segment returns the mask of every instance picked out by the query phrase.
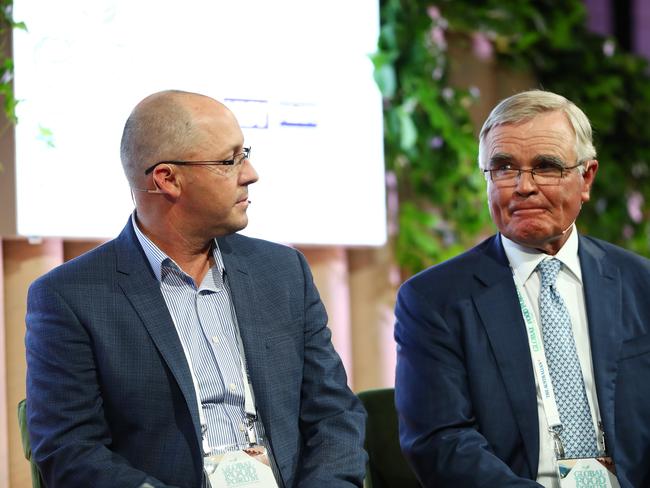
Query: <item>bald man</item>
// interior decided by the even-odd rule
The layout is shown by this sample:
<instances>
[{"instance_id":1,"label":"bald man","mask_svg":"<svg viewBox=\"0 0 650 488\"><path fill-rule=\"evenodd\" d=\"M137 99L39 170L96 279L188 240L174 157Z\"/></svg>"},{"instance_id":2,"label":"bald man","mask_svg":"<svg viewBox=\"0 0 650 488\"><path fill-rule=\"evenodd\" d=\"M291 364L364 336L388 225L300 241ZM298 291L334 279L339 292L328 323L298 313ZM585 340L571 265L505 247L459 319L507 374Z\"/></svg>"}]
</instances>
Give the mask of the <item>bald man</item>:
<instances>
[{"instance_id":1,"label":"bald man","mask_svg":"<svg viewBox=\"0 0 650 488\"><path fill-rule=\"evenodd\" d=\"M236 117L222 104L204 95L175 91L152 94L137 105L126 122L121 143L122 164L137 206L120 235L114 240L54 270L34 282L29 291L27 319L27 411L33 454L48 487L186 487L221 486L216 476L227 460L248 463L244 475L265 481L257 486L345 487L362 486L366 456L362 447L365 412L347 385L345 371L331 343L326 314L303 255L290 248L236 234L247 225L248 187L258 179Z\"/></svg>"}]
</instances>

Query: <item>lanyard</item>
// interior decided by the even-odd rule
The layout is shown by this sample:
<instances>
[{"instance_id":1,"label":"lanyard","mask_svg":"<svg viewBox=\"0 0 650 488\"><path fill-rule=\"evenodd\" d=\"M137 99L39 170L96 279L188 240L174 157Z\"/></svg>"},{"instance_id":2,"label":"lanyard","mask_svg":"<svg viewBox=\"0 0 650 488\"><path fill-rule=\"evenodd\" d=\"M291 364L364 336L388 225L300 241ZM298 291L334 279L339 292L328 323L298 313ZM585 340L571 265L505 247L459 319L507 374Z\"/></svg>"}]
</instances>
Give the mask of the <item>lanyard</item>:
<instances>
[{"instance_id":1,"label":"lanyard","mask_svg":"<svg viewBox=\"0 0 650 488\"><path fill-rule=\"evenodd\" d=\"M250 376L246 367L245 360L245 356L242 341L239 332L238 326L237 325L236 337L240 355L240 362L242 373L242 378L244 385L244 400L245 422L249 444L253 445L258 443L254 428L254 424L257 419L257 414ZM235 320L235 324L237 324L236 319Z\"/></svg>"},{"instance_id":2,"label":"lanyard","mask_svg":"<svg viewBox=\"0 0 650 488\"><path fill-rule=\"evenodd\" d=\"M541 393L542 402L550 433L554 440L556 456L564 459L564 448L559 435L562 429L562 425L559 414L551 380L543 346L543 341L537 321L524 292L523 287L513 269L513 277L519 302L526 328L528 342L533 364L534 371ZM599 432L598 440L600 449L605 452L604 434L602 422L598 422Z\"/></svg>"}]
</instances>

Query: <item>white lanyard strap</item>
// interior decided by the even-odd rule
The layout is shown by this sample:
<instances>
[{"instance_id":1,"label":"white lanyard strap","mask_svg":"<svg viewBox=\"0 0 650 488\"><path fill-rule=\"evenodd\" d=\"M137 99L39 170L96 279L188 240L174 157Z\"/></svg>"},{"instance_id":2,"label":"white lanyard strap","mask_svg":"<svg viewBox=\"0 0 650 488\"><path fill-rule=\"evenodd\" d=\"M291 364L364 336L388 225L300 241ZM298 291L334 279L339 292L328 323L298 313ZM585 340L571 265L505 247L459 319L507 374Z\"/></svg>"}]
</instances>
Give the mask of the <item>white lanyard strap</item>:
<instances>
[{"instance_id":1,"label":"white lanyard strap","mask_svg":"<svg viewBox=\"0 0 650 488\"><path fill-rule=\"evenodd\" d=\"M257 439L254 427L255 422L258 418L257 413L251 380L248 371L246 363L246 358L243 344L236 315L233 308L232 313L232 319L235 325L235 333L237 344L239 350L242 379L244 386L244 401L245 423L247 431L248 440L251 445L257 444ZM225 281L228 277L224 277L224 286L226 285Z\"/></svg>"},{"instance_id":2,"label":"white lanyard strap","mask_svg":"<svg viewBox=\"0 0 650 488\"><path fill-rule=\"evenodd\" d=\"M526 327L527 337L532 359L535 374L541 393L543 405L549 428L556 433L562 426L560 418L543 347L543 342L535 316L528 304L525 296L522 292L522 287L518 280L517 276L513 273L517 295Z\"/></svg>"},{"instance_id":3,"label":"white lanyard strap","mask_svg":"<svg viewBox=\"0 0 650 488\"><path fill-rule=\"evenodd\" d=\"M251 445L257 443L257 438L255 433L254 424L257 419L257 412L249 375L245 365L245 359L243 353L243 347L240 340L238 340L240 347L240 354L242 374L242 378L244 385L244 400L245 422L249 442Z\"/></svg>"},{"instance_id":4,"label":"white lanyard strap","mask_svg":"<svg viewBox=\"0 0 650 488\"><path fill-rule=\"evenodd\" d=\"M244 349L239 330L238 324L235 317L234 319L236 327L236 338L240 356L240 363L242 375L242 379L244 384L244 393L245 401L244 410L247 416L254 417L256 420L257 414L251 381L247 369Z\"/></svg>"}]
</instances>

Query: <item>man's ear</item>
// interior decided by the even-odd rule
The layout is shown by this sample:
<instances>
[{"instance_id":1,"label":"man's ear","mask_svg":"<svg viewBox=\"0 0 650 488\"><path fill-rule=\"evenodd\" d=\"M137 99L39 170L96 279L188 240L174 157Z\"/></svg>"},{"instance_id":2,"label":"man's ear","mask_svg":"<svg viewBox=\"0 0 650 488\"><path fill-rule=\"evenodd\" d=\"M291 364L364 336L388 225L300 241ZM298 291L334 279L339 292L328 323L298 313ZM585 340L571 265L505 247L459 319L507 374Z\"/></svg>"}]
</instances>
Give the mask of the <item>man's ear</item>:
<instances>
[{"instance_id":1,"label":"man's ear","mask_svg":"<svg viewBox=\"0 0 650 488\"><path fill-rule=\"evenodd\" d=\"M596 174L598 170L599 164L597 160L593 159L585 162L585 170L582 176L583 180L582 183L581 196L581 200L583 203L590 200L590 191L592 186L595 179Z\"/></svg>"},{"instance_id":2,"label":"man's ear","mask_svg":"<svg viewBox=\"0 0 650 488\"><path fill-rule=\"evenodd\" d=\"M175 168L168 164L161 164L156 167L152 173L152 178L153 184L156 188L156 193L167 195L173 198L177 198L180 194L180 182Z\"/></svg>"}]
</instances>

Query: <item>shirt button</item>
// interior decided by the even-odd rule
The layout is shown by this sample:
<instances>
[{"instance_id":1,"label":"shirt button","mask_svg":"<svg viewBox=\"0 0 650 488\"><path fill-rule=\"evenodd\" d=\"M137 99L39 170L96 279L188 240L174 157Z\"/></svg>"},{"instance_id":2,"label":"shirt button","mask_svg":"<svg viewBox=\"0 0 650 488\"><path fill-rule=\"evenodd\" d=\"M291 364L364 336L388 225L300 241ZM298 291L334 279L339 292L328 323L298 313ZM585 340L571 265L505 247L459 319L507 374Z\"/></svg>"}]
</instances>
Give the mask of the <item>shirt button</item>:
<instances>
[{"instance_id":1,"label":"shirt button","mask_svg":"<svg viewBox=\"0 0 650 488\"><path fill-rule=\"evenodd\" d=\"M230 383L229 388L231 392L235 392L236 390L236 385L234 383Z\"/></svg>"},{"instance_id":2,"label":"shirt button","mask_svg":"<svg viewBox=\"0 0 650 488\"><path fill-rule=\"evenodd\" d=\"M239 427L240 432L244 432L245 431L245 427L243 423L241 423L240 422Z\"/></svg>"},{"instance_id":3,"label":"shirt button","mask_svg":"<svg viewBox=\"0 0 650 488\"><path fill-rule=\"evenodd\" d=\"M219 344L220 342L220 340L218 336L214 336L213 335L212 340L214 344Z\"/></svg>"}]
</instances>

